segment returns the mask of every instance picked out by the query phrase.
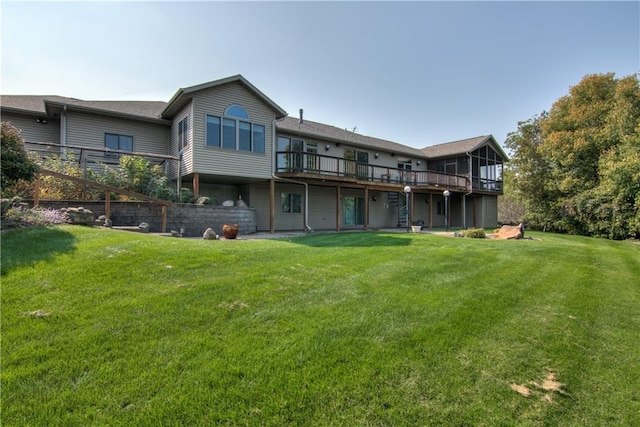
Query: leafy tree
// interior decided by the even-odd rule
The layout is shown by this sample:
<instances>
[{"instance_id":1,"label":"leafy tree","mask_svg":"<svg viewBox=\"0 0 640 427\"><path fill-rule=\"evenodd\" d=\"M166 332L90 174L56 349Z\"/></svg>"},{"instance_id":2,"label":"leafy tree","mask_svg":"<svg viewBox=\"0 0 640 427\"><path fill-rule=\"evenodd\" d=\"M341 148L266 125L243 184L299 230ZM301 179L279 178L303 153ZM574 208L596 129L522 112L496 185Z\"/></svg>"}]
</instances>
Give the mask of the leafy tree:
<instances>
[{"instance_id":1,"label":"leafy tree","mask_svg":"<svg viewBox=\"0 0 640 427\"><path fill-rule=\"evenodd\" d=\"M640 91L637 75L616 79L613 73L586 75L579 84L570 88L569 94L558 99L553 105L550 111L518 125L518 131L508 135L507 146L512 152L511 170L514 174L515 193L525 204L527 211L526 216L530 226L557 231L619 239L639 236L640 184Z\"/></svg>"},{"instance_id":2,"label":"leafy tree","mask_svg":"<svg viewBox=\"0 0 640 427\"><path fill-rule=\"evenodd\" d=\"M20 136L20 131L8 122L1 122L1 144L0 157L1 161L0 174L0 184L4 193L5 189L10 186L21 180L32 181L34 178L38 168L34 162L27 154L24 148L24 142Z\"/></svg>"}]
</instances>

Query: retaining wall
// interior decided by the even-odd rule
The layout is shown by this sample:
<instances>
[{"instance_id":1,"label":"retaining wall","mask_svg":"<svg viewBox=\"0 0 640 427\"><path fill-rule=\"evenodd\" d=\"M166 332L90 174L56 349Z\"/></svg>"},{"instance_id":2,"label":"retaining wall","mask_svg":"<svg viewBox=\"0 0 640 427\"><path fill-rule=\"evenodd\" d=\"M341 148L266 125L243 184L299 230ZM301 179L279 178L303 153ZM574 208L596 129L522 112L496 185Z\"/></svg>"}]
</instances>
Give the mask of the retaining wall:
<instances>
[{"instance_id":1,"label":"retaining wall","mask_svg":"<svg viewBox=\"0 0 640 427\"><path fill-rule=\"evenodd\" d=\"M251 234L257 231L255 209L243 207L227 207L216 205L179 204L174 207L167 207L167 231L184 229L184 237L201 237L207 228L212 228L217 234L222 235L222 225L227 224L239 224L239 234ZM160 205L144 202L131 202L111 201L110 206L112 226L136 226L143 222L149 223L149 232L161 232L162 222L162 209ZM96 219L101 215L105 215L105 201L54 201L40 200L39 206L43 208L52 208L57 209L81 206L92 211Z\"/></svg>"}]
</instances>

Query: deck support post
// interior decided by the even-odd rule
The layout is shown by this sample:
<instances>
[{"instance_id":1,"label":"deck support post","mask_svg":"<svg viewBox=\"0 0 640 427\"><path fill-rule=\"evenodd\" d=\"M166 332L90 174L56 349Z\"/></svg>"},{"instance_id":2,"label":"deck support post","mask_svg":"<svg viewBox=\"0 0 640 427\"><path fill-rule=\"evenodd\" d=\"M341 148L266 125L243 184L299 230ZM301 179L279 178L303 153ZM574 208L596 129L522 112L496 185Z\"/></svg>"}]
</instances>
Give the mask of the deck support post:
<instances>
[{"instance_id":1,"label":"deck support post","mask_svg":"<svg viewBox=\"0 0 640 427\"><path fill-rule=\"evenodd\" d=\"M270 207L269 216L269 230L272 235L275 231L275 223L274 219L275 213L275 179L270 179L270 196L269 209Z\"/></svg>"},{"instance_id":2,"label":"deck support post","mask_svg":"<svg viewBox=\"0 0 640 427\"><path fill-rule=\"evenodd\" d=\"M111 192L107 190L105 193L105 216L110 219L110 198Z\"/></svg>"},{"instance_id":3,"label":"deck support post","mask_svg":"<svg viewBox=\"0 0 640 427\"><path fill-rule=\"evenodd\" d=\"M364 229L368 231L369 221L369 195L368 186L365 186L364 191L364 201L365 205L364 206L364 216L365 214L364 221Z\"/></svg>"},{"instance_id":4,"label":"deck support post","mask_svg":"<svg viewBox=\"0 0 640 427\"><path fill-rule=\"evenodd\" d=\"M199 196L199 173L194 173L193 178L193 189L194 197L197 199Z\"/></svg>"},{"instance_id":5,"label":"deck support post","mask_svg":"<svg viewBox=\"0 0 640 427\"><path fill-rule=\"evenodd\" d=\"M338 185L336 188L336 231L340 231L341 227L340 225L341 211L341 187Z\"/></svg>"},{"instance_id":6,"label":"deck support post","mask_svg":"<svg viewBox=\"0 0 640 427\"><path fill-rule=\"evenodd\" d=\"M34 199L34 206L32 207L36 207L39 205L40 189L40 173L36 173L35 175L34 188L33 201Z\"/></svg>"}]
</instances>

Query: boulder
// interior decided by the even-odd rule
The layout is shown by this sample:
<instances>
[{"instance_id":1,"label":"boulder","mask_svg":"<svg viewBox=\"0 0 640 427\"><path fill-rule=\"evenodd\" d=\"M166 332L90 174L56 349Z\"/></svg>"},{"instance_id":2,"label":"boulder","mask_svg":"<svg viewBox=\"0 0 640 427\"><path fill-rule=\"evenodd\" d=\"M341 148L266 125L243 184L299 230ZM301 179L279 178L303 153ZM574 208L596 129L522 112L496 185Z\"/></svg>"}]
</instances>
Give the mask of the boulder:
<instances>
[{"instance_id":1,"label":"boulder","mask_svg":"<svg viewBox=\"0 0 640 427\"><path fill-rule=\"evenodd\" d=\"M515 226L508 225L504 225L496 232L491 235L495 239L506 239L504 240L513 239L523 239L523 231L521 225Z\"/></svg>"},{"instance_id":2,"label":"boulder","mask_svg":"<svg viewBox=\"0 0 640 427\"><path fill-rule=\"evenodd\" d=\"M145 222L141 222L138 226L139 231L142 232L146 233L149 232L149 224Z\"/></svg>"},{"instance_id":3,"label":"boulder","mask_svg":"<svg viewBox=\"0 0 640 427\"><path fill-rule=\"evenodd\" d=\"M227 207L233 207L235 204L233 200L225 200L224 202L223 200L222 206Z\"/></svg>"},{"instance_id":4,"label":"boulder","mask_svg":"<svg viewBox=\"0 0 640 427\"><path fill-rule=\"evenodd\" d=\"M83 207L79 207L75 208L64 208L59 211L65 213L69 219L69 223L73 224L86 225L94 225L95 219L93 212Z\"/></svg>"},{"instance_id":5,"label":"boulder","mask_svg":"<svg viewBox=\"0 0 640 427\"><path fill-rule=\"evenodd\" d=\"M203 234L203 239L206 240L215 240L219 237L212 228L207 228Z\"/></svg>"},{"instance_id":6,"label":"boulder","mask_svg":"<svg viewBox=\"0 0 640 427\"><path fill-rule=\"evenodd\" d=\"M199 205L206 205L211 203L210 197L202 196L196 200L196 204Z\"/></svg>"}]
</instances>

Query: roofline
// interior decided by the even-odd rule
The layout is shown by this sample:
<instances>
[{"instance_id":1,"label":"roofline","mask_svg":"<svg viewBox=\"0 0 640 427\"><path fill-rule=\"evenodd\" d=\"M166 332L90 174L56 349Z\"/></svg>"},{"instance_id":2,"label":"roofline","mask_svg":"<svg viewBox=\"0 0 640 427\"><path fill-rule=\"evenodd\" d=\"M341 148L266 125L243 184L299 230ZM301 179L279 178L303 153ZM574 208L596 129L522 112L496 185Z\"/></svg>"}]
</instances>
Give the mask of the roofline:
<instances>
[{"instance_id":1,"label":"roofline","mask_svg":"<svg viewBox=\"0 0 640 427\"><path fill-rule=\"evenodd\" d=\"M301 130L293 131L288 129L278 128L277 123L276 124L276 131L285 134L297 135L316 138L321 140L354 146L371 148L383 152L395 153L407 156L411 156L417 159L428 160L428 157L418 149L410 146L395 142L365 135L357 134L362 137L375 139L400 146L397 150L391 150L381 147L377 147L372 144L361 143L352 141L347 139L342 139L314 133L308 132ZM335 126L325 124L317 122L313 122L321 125L335 127ZM414 151L413 153L408 153L409 150ZM400 151L405 148L408 151Z\"/></svg>"},{"instance_id":2,"label":"roofline","mask_svg":"<svg viewBox=\"0 0 640 427\"><path fill-rule=\"evenodd\" d=\"M493 141L493 145L496 147L506 163L509 159L508 155L506 154L501 146L494 137L490 134L477 137L468 138L437 144L430 146L425 147L420 150L425 150L433 147L451 144L467 140L482 137L483 139L475 145L469 150L464 152L461 151L457 154L464 154L469 155L473 151L477 149L484 144ZM428 156L428 159L438 159L451 157L452 154L446 154L444 155L432 156Z\"/></svg>"},{"instance_id":3,"label":"roofline","mask_svg":"<svg viewBox=\"0 0 640 427\"><path fill-rule=\"evenodd\" d=\"M161 113L161 116L164 116L167 110L170 109L177 100L184 95L198 91L234 82L240 82L266 103L280 114L277 118L283 118L289 114L240 74L232 76L184 88L179 88L169 101Z\"/></svg>"},{"instance_id":4,"label":"roofline","mask_svg":"<svg viewBox=\"0 0 640 427\"><path fill-rule=\"evenodd\" d=\"M171 121L164 119L138 115L115 111L83 106L56 101L50 101L45 99L44 102L46 110L48 114L48 107L51 106L65 107L69 110L74 110L83 112L98 113L105 115L148 122L167 125L171 125Z\"/></svg>"},{"instance_id":5,"label":"roofline","mask_svg":"<svg viewBox=\"0 0 640 427\"><path fill-rule=\"evenodd\" d=\"M45 112L41 112L33 110L24 109L18 108L13 107L3 106L0 105L0 109L3 111L28 115L39 116L46 114L46 110Z\"/></svg>"}]
</instances>

